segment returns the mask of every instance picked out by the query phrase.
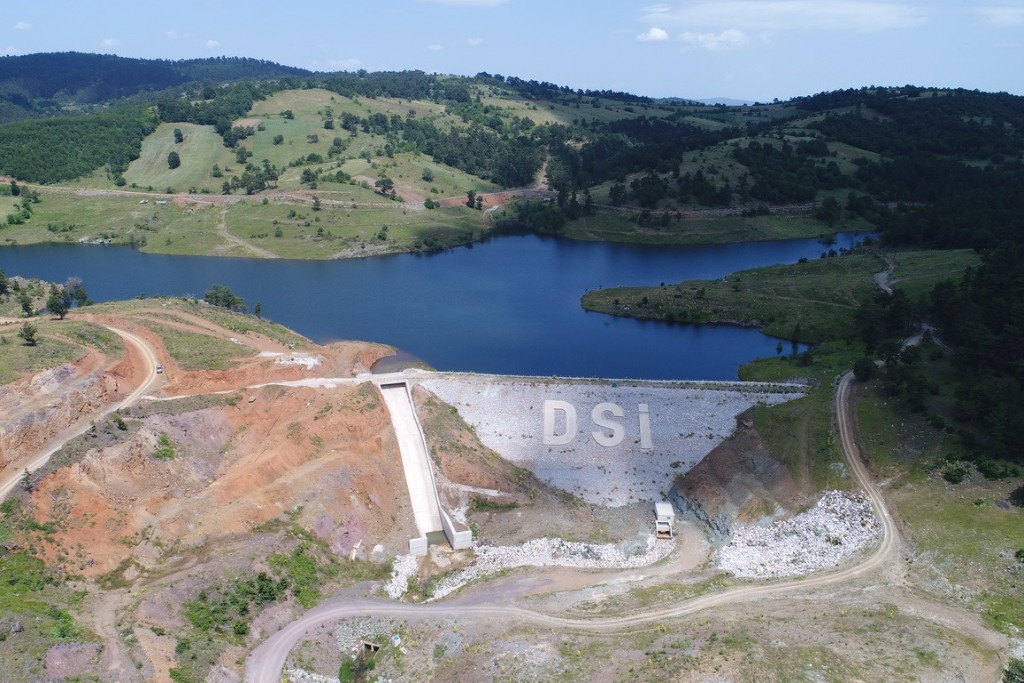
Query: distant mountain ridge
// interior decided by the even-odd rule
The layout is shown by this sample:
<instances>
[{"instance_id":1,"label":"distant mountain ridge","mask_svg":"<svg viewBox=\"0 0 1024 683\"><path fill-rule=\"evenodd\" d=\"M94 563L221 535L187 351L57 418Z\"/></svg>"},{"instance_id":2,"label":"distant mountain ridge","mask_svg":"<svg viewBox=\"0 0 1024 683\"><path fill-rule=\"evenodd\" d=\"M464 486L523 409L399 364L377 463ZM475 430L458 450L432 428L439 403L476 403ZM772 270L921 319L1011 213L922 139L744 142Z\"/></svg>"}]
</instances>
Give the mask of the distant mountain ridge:
<instances>
[{"instance_id":1,"label":"distant mountain ridge","mask_svg":"<svg viewBox=\"0 0 1024 683\"><path fill-rule=\"evenodd\" d=\"M0 123L19 119L46 116L65 112L68 107L85 108L131 97L147 91L154 92L197 81L228 81L310 76L313 72L264 60L235 57L218 57L174 61L168 60L127 58L114 55L62 52L0 57Z\"/></svg>"}]
</instances>

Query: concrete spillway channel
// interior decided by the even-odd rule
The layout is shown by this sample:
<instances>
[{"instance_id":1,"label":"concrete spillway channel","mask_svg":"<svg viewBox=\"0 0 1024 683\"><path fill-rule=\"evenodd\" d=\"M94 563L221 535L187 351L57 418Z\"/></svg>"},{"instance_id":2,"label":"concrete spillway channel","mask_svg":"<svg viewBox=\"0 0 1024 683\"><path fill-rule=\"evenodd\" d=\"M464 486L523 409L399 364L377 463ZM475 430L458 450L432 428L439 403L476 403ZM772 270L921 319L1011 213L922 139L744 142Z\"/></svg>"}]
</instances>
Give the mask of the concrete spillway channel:
<instances>
[{"instance_id":1,"label":"concrete spillway channel","mask_svg":"<svg viewBox=\"0 0 1024 683\"><path fill-rule=\"evenodd\" d=\"M428 535L441 531L454 549L470 547L472 540L471 530L457 527L440 504L431 462L422 428L417 416L409 387L404 379L394 380L389 378L378 385L390 415L399 445L404 471L419 537L409 540L410 554L419 556L427 553Z\"/></svg>"}]
</instances>

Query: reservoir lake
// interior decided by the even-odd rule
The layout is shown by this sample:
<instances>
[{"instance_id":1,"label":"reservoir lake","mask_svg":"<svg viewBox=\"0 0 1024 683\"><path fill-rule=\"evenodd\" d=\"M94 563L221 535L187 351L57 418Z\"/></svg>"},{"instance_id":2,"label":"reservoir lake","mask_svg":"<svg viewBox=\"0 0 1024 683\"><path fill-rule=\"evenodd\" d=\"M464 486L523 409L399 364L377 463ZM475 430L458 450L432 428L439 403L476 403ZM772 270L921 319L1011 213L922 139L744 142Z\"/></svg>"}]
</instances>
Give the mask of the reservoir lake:
<instances>
[{"instance_id":1,"label":"reservoir lake","mask_svg":"<svg viewBox=\"0 0 1024 683\"><path fill-rule=\"evenodd\" d=\"M754 358L775 355L778 341L754 329L725 325L683 325L616 317L583 311L579 298L589 290L611 287L667 284L692 279L717 279L739 270L820 257L826 250L854 246L864 234L839 234L828 247L816 239L674 247L583 242L532 235L500 235L470 246L433 254L402 254L333 261L268 260L144 254L126 246L48 244L0 248L0 267L8 274L60 282L78 275L94 302L160 295L201 297L214 284L226 285L245 300L251 310L259 301L263 317L280 323L320 343L349 339L387 343L441 370L548 376L662 379L736 380L739 365Z\"/></svg>"}]
</instances>

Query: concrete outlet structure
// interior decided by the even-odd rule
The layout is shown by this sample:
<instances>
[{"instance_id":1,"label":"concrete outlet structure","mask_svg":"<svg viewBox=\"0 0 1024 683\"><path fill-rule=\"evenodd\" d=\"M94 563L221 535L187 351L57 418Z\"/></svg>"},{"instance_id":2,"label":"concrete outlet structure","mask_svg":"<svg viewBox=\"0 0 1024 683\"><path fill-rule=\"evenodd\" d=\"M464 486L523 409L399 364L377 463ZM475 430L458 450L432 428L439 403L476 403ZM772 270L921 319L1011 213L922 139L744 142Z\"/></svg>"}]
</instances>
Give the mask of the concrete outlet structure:
<instances>
[{"instance_id":1,"label":"concrete outlet structure","mask_svg":"<svg viewBox=\"0 0 1024 683\"><path fill-rule=\"evenodd\" d=\"M422 428L417 416L408 383L403 378L385 375L376 380L391 418L399 445L406 480L419 536L409 540L409 553L415 556L426 556L429 543L428 535L442 532L452 548L457 550L470 547L472 543L472 533L469 529L458 528L449 515L441 506L431 462Z\"/></svg>"}]
</instances>

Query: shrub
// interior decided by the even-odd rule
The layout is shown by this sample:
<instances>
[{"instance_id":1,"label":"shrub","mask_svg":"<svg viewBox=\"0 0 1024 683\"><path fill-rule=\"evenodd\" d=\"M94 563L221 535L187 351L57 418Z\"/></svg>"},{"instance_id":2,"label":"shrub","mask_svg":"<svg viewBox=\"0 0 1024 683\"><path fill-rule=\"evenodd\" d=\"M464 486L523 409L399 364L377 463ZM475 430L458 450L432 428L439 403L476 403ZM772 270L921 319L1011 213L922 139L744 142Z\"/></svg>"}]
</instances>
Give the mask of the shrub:
<instances>
[{"instance_id":1,"label":"shrub","mask_svg":"<svg viewBox=\"0 0 1024 683\"><path fill-rule=\"evenodd\" d=\"M952 484L959 484L963 482L969 471L967 466L961 462L948 463L943 471L943 478L948 482Z\"/></svg>"},{"instance_id":2,"label":"shrub","mask_svg":"<svg viewBox=\"0 0 1024 683\"><path fill-rule=\"evenodd\" d=\"M1014 505L1018 507L1024 507L1024 484L1016 489L1011 493L1009 497L1009 501Z\"/></svg>"},{"instance_id":3,"label":"shrub","mask_svg":"<svg viewBox=\"0 0 1024 683\"><path fill-rule=\"evenodd\" d=\"M1002 679L1002 683L1024 683L1024 659L1016 658L1011 658L1008 663Z\"/></svg>"}]
</instances>

